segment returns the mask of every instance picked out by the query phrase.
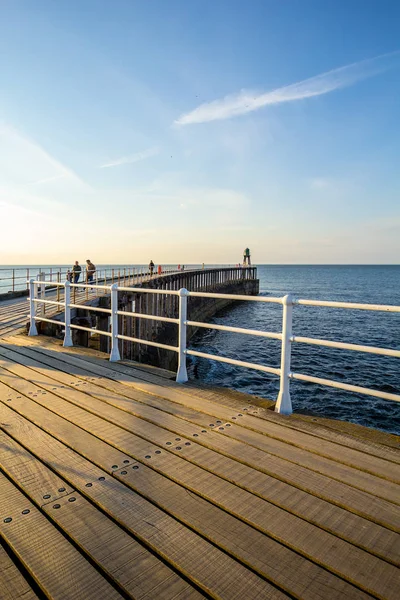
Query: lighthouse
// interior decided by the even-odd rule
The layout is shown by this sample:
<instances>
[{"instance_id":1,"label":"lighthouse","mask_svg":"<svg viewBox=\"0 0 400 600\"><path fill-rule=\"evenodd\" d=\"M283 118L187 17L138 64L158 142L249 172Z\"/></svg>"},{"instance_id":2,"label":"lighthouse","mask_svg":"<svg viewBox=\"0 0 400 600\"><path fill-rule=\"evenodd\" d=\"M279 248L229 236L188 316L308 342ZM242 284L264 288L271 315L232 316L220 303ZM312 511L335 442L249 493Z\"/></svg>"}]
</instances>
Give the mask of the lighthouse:
<instances>
[{"instance_id":1,"label":"lighthouse","mask_svg":"<svg viewBox=\"0 0 400 600\"><path fill-rule=\"evenodd\" d=\"M245 248L244 252L243 253L243 267L250 266L251 266L251 259L250 252L249 248Z\"/></svg>"}]
</instances>

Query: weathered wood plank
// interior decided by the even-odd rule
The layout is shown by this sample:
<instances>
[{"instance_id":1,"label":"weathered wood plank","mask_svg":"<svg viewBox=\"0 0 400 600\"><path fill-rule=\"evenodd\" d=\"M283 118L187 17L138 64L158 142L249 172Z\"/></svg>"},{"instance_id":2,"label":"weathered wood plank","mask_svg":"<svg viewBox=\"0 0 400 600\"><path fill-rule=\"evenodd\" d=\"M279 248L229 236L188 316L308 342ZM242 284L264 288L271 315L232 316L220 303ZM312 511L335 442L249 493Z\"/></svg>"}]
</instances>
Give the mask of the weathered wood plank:
<instances>
[{"instance_id":1,"label":"weathered wood plank","mask_svg":"<svg viewBox=\"0 0 400 600\"><path fill-rule=\"evenodd\" d=\"M7 479L0 473L0 534L5 542L18 557L43 591L49 598L63 600L81 598L97 600L102 599L107 600L118 599L122 597L81 555L48 521L30 501Z\"/></svg>"},{"instance_id":2,"label":"weathered wood plank","mask_svg":"<svg viewBox=\"0 0 400 600\"><path fill-rule=\"evenodd\" d=\"M298 413L293 414L288 417L275 414L272 410L265 411L259 410L259 416L288 427L301 430L307 433L371 454L399 463L400 437L395 435L343 421L332 419L327 419L317 416L312 417ZM185 388L190 388L195 395L201 389L201 397L209 399L218 404L242 410L244 406L252 405L257 409L264 406L268 401L226 388L223 390L197 381L185 383ZM60 349L62 342L53 338L42 338L34 340L31 337L27 343L25 336L9 338L13 343L34 346L41 345L49 349ZM95 354L91 348L62 348L63 353L74 355L89 361L95 357L101 358L104 365L110 366L104 353ZM121 360L120 366L129 367L129 362ZM134 369L130 372L140 379L140 374ZM112 367L118 367L114 363Z\"/></svg>"},{"instance_id":3,"label":"weathered wood plank","mask_svg":"<svg viewBox=\"0 0 400 600\"><path fill-rule=\"evenodd\" d=\"M366 591L379 594L383 584L377 575L385 573L385 594L394 598L391 591L398 573L394 567L345 542L258 498L174 455L169 452L151 453L143 440L110 423L106 423L100 418L49 394L48 396L36 397L36 401L77 424L84 429L113 445L123 452L149 464L160 472L263 532L335 573L339 573L343 577ZM32 406L31 412L40 413L40 406ZM87 448L80 453L89 453ZM176 451L182 447L177 445ZM27 400L31 405L35 403Z\"/></svg>"},{"instance_id":4,"label":"weathered wood plank","mask_svg":"<svg viewBox=\"0 0 400 600\"><path fill-rule=\"evenodd\" d=\"M218 461L214 455L204 451L199 451L193 443L191 447L185 447L185 458L207 470L212 466L213 473L225 478L230 472L230 481L259 496L335 534L344 539L394 563L400 562L400 548L396 544L397 537L394 533L343 509L312 496L300 490L259 472L244 464L235 463L233 469L231 460L221 456ZM218 449L218 441L226 444L226 440L210 431L208 436L199 434L197 439L211 449ZM131 401L113 394L112 404L122 404L130 413ZM238 442L237 460L241 461L247 453L247 447ZM168 425L168 416L159 411L154 411L160 425ZM67 398L71 395L80 398L74 389L57 390ZM191 427L185 431L181 428L177 431L178 435L187 435L191 437L193 432ZM94 394L93 389L99 391L93 384L84 387L85 391ZM124 418L121 414L118 422L124 424ZM111 397L100 396L109 403ZM150 421L150 416L146 412L146 416Z\"/></svg>"},{"instance_id":5,"label":"weathered wood plank","mask_svg":"<svg viewBox=\"0 0 400 600\"><path fill-rule=\"evenodd\" d=\"M265 470L267 474L276 474L276 468L280 469L280 477L296 485L301 483L306 492L312 490L316 495L346 507L350 506L355 513L369 518L395 530L399 529L399 519L398 510L391 506L368 494L364 494L342 484L330 482L328 487L326 480L307 470L302 470L298 467L294 468L290 463L279 461L272 455L264 455L257 450L250 447L240 448L234 448L234 441L228 442L220 436L212 434L213 440L219 442L219 451L225 445L228 449L225 453L238 457L242 461L249 455L250 465L260 470ZM106 406L97 405L91 397L86 395L80 396L78 391L69 387L61 388L57 387L57 394L91 410L96 414L100 413L108 419L113 420L118 413L111 414ZM146 437L149 441L163 445L170 441L171 436L168 432L152 427L147 423L131 417L129 420L130 430ZM216 456L209 457L204 450L201 456L198 451L194 460L191 451L185 446L185 454L189 453L189 460L198 461L202 459L200 466L211 470L216 461ZM12 386L22 391L30 390L29 383L19 380L12 380ZM125 427L127 418L122 412L118 423ZM198 439L209 439L209 434L200 434ZM44 397L41 393L37 395L37 401L41 402ZM44 404L50 408L55 405L56 400L52 400L50 405ZM44 385L45 376L40 375L41 384ZM177 454L182 453L174 450L173 445L170 450ZM313 513L317 512L315 506L310 508ZM288 478L287 472L293 473L293 477ZM234 481L240 484L240 480L237 476ZM235 472L240 474L240 469L236 467ZM314 480L318 486L311 487ZM271 473L271 464L276 467ZM329 497L324 496L329 489ZM64 415L67 407L63 405ZM344 530L349 530L344 523ZM291 500L292 507L296 501ZM397 498L398 492L397 487L395 493ZM6 379L11 376L5 374ZM334 521L333 517L327 521ZM245 473L244 480L248 479Z\"/></svg>"},{"instance_id":6,"label":"weathered wood plank","mask_svg":"<svg viewBox=\"0 0 400 600\"><path fill-rule=\"evenodd\" d=\"M316 598L331 598L335 600L339 598L367 598L364 593L294 553L204 500L192 494L188 494L186 490L141 464L131 463L121 470L114 473L115 477L126 483L182 521L199 533L235 556L245 564L251 565L255 570L298 598L303 598L307 589L307 599ZM81 524L67 521L69 534L72 528L76 532L78 544L81 537ZM52 510L52 502L44 508L56 519L67 519L60 510ZM88 533L93 535L93 528L98 532L99 539L104 540L103 527L94 527L94 522L85 518L91 525ZM35 442L35 450L39 444L39 451L46 455L48 444ZM11 430L15 436L14 422L20 420L13 416ZM46 434L40 433L31 436L32 441ZM51 440L51 445L60 445L56 440ZM65 499L64 506L69 508L68 499ZM69 453L67 449L66 455L68 464ZM76 469L69 469L72 474ZM65 526L65 520L60 522ZM94 486L94 481L89 490ZM29 426L34 430L35 426Z\"/></svg>"},{"instance_id":7,"label":"weathered wood plank","mask_svg":"<svg viewBox=\"0 0 400 600\"><path fill-rule=\"evenodd\" d=\"M74 490L63 480L48 469L41 463L33 458L31 454L22 446L9 437L5 432L0 430L0 462L1 468L9 477L13 479L20 488L28 493L33 502L40 507L46 504L54 502L65 496L71 494ZM2 426L7 430L7 423L3 423Z\"/></svg>"},{"instance_id":8,"label":"weathered wood plank","mask_svg":"<svg viewBox=\"0 0 400 600\"><path fill-rule=\"evenodd\" d=\"M75 491L63 480L12 438L0 430L0 464L11 480L17 485L63 529L68 537L73 539L90 558L95 561L101 571L105 571L118 585L137 600L146 597L156 597L162 600L174 599L180 596L193 600L204 597L128 534ZM56 490L65 492L52 495L50 499L44 498L42 493L47 490ZM38 429L31 427L30 436L36 436ZM21 477L22 469L26 474Z\"/></svg>"},{"instance_id":9,"label":"weathered wood plank","mask_svg":"<svg viewBox=\"0 0 400 600\"><path fill-rule=\"evenodd\" d=\"M28 431L37 430L30 438L29 450L56 471L72 485L144 543L213 597L228 600L246 598L275 598L280 599L287 596L216 548L110 476L108 472L97 467L19 415L7 406L0 402L0 415L2 420L6 419L9 426L8 430L19 442L18 436L23 437ZM58 461L59 454L63 454L63 462Z\"/></svg>"},{"instance_id":10,"label":"weathered wood plank","mask_svg":"<svg viewBox=\"0 0 400 600\"><path fill-rule=\"evenodd\" d=\"M362 452L300 431L295 431L291 428L269 420L265 422L261 419L256 419L251 415L246 406L246 412L241 413L240 421L242 425L261 433L270 438L270 444L275 438L278 449L285 446L279 446L280 442L293 445L297 448L298 462L303 457L308 457L300 451L304 450L332 460L336 463L342 463L381 478L400 483L400 467L371 454L366 455ZM62 360L78 366L88 362L101 369L100 373L114 379L121 380L124 384L140 389L145 386L145 391L149 391L148 387L154 382L164 387L163 396L172 400L184 402L198 411L210 414L215 414L221 419L232 422L232 416L237 420L238 416L226 407L222 407L202 397L202 390L197 390L192 387L185 391L185 386L181 386L170 380L163 382L155 375L148 373L138 373L134 376L131 369L123 365L115 364L99 365L99 361L93 357L87 356L85 360L71 356L57 348ZM39 352L46 353L45 348L38 348ZM143 383L139 383L138 377L143 378ZM171 395L172 390L176 390L176 395ZM125 376L121 379L118 373ZM268 419L268 415L264 415L264 419ZM331 470L335 467L330 464ZM182 394L187 396L182 398Z\"/></svg>"},{"instance_id":11,"label":"weathered wood plank","mask_svg":"<svg viewBox=\"0 0 400 600\"><path fill-rule=\"evenodd\" d=\"M290 461L296 465L309 469L385 499L393 502L400 503L397 485L352 467L348 468L340 462L318 456L311 451L303 450L262 434L253 433L241 424L247 424L245 411L237 416L230 414L228 420L230 429L225 428L224 434L234 439L241 440L262 450L275 457ZM220 418L210 422L206 415L202 420L200 409L202 403L195 399L186 397L177 401L186 401L193 410L198 410L199 417L196 421L199 426L206 429L214 427L218 430L218 424L228 416L218 407L214 405L214 411L218 413ZM29 365L43 373L43 367L35 361L26 359L22 353L19 361ZM54 356L45 358L50 363L54 370L49 375L59 378L54 369L60 364ZM389 467L394 473L396 469L400 472L400 468L393 464L386 461L380 461ZM16 358L10 349L4 353L0 350L5 359L9 356ZM77 359L80 364L80 369L85 368L85 361ZM81 374L80 376L85 378L88 383L94 378ZM114 389L117 384L111 382L106 385ZM237 428L236 423L240 424L240 429ZM159 389L159 395L164 392ZM73 368L74 364L66 370ZM13 369L12 365L7 368Z\"/></svg>"},{"instance_id":12,"label":"weathered wood plank","mask_svg":"<svg viewBox=\"0 0 400 600\"><path fill-rule=\"evenodd\" d=\"M32 589L4 548L0 545L0 600L36 600L39 598Z\"/></svg>"}]
</instances>

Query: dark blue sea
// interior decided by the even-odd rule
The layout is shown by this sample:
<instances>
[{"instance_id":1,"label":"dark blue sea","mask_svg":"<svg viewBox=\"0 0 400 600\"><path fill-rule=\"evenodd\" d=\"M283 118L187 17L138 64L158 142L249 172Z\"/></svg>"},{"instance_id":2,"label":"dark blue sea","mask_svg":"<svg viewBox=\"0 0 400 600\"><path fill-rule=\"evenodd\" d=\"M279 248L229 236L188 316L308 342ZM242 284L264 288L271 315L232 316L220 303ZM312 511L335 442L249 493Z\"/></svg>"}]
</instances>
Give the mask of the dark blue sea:
<instances>
[{"instance_id":1,"label":"dark blue sea","mask_svg":"<svg viewBox=\"0 0 400 600\"><path fill-rule=\"evenodd\" d=\"M290 292L298 298L396 305L400 305L400 266L287 266L263 265L258 267L261 295L282 296ZM294 306L293 334L395 349L400 349L400 313L388 313L314 307ZM395 358L293 343L292 370L296 372L389 392L400 394L400 360ZM380 399L307 383L291 381L291 394L294 411L349 421L400 435L400 403ZM279 368L281 343L277 341L232 333L207 330L192 339L191 347L206 352ZM199 358L192 358L190 365L190 376L214 385L223 386L275 401L279 390L279 377ZM214 317L213 323L277 332L282 332L282 306L270 304L243 302L228 308Z\"/></svg>"}]
</instances>

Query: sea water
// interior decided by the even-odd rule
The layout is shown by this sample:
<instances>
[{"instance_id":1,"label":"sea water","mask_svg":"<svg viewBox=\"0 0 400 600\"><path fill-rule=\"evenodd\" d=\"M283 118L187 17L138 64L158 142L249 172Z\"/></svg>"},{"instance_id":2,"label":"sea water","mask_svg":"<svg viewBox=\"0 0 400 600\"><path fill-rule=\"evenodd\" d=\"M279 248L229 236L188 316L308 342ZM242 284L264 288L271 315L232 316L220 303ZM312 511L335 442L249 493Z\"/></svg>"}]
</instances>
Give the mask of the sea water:
<instances>
[{"instance_id":1,"label":"sea water","mask_svg":"<svg viewBox=\"0 0 400 600\"><path fill-rule=\"evenodd\" d=\"M281 297L290 292L298 298L378 304L400 305L400 266L287 266L263 265L258 267L261 294ZM295 372L392 393L400 394L400 359L371 354L300 344L293 344L291 369ZM315 307L295 306L293 310L293 334L303 336L389 348L400 349L400 314ZM400 403L380 399L305 382L291 381L291 395L294 412L311 412L319 416L341 419L400 434ZM269 339L212 330L203 330L189 344L197 350L279 368L281 342ZM214 385L223 386L276 401L279 388L279 378L265 373L208 360L191 357L189 375ZM282 306L273 304L242 302L226 309L215 316L211 321L220 324L274 332L282 332Z\"/></svg>"}]
</instances>

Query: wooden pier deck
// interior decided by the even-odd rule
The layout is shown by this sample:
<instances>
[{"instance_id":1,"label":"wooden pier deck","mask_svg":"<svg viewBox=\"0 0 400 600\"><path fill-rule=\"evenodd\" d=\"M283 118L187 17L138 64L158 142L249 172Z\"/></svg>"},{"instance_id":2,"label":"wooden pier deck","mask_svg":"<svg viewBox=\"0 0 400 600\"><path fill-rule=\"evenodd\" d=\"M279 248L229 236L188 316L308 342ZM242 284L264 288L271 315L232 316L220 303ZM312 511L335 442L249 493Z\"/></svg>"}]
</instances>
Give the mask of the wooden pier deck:
<instances>
[{"instance_id":1,"label":"wooden pier deck","mask_svg":"<svg viewBox=\"0 0 400 600\"><path fill-rule=\"evenodd\" d=\"M0 342L0 599L45 598L68 600L133 598L139 600L194 600L201 597L234 600L295 598L309 600L378 598L392 600L399 599L400 517L400 468L399 437L346 424L297 415L286 417L276 414L251 397L221 389L176 384L167 371L126 362L110 363L97 351L79 348L63 348L57 340L8 334Z\"/></svg>"},{"instance_id":2,"label":"wooden pier deck","mask_svg":"<svg viewBox=\"0 0 400 600\"><path fill-rule=\"evenodd\" d=\"M13 298L0 300L0 338L11 334L25 330L29 319L29 308L28 297L24 296ZM72 288L72 299L78 303L84 303L86 301L95 299L98 295L96 291ZM149 277L136 278L131 277L126 279L126 284L131 286L149 281ZM46 317L51 318L60 312L60 308L53 306L46 306ZM53 300L57 300L57 293L55 289L49 289L46 292L46 299ZM59 301L64 302L64 288L60 287L59 294ZM111 285L111 280L106 282ZM167 275L160 275L162 277Z\"/></svg>"}]
</instances>

